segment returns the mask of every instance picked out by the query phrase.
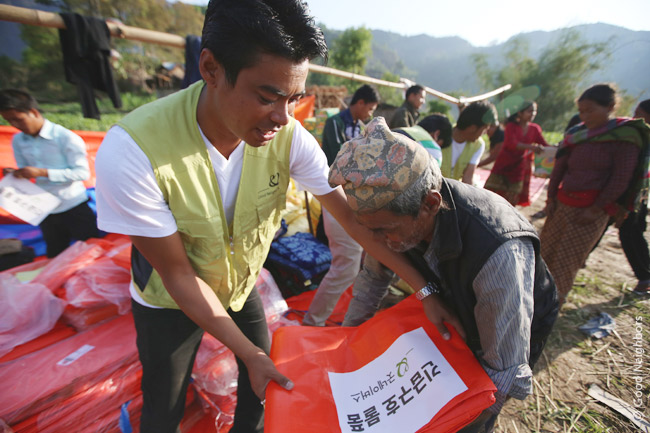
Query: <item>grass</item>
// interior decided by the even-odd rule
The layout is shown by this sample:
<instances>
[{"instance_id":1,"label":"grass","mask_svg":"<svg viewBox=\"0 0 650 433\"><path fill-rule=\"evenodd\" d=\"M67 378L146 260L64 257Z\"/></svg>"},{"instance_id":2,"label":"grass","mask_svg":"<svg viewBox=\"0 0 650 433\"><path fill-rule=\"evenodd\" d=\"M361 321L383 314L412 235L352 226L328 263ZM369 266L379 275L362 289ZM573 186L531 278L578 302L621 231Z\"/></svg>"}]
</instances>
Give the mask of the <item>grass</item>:
<instances>
[{"instance_id":1,"label":"grass","mask_svg":"<svg viewBox=\"0 0 650 433\"><path fill-rule=\"evenodd\" d=\"M107 98L98 98L96 103L101 114L101 120L84 118L82 114L81 105L79 102L72 102L50 103L41 104L41 109L44 116L51 121L72 130L102 131L106 131L126 114L136 108L144 104L152 101L156 99L156 95L142 95L131 93L121 93L122 107L119 109L114 108L111 101ZM0 117L0 124L5 125L9 124L5 120Z\"/></svg>"},{"instance_id":2,"label":"grass","mask_svg":"<svg viewBox=\"0 0 650 433\"><path fill-rule=\"evenodd\" d=\"M522 402L514 402L515 408L507 410L509 415L499 417L496 432L554 432L621 433L635 431L635 427L628 419L588 396L587 391L591 383L595 383L608 392L632 404L635 381L633 337L637 320L643 323L644 348L647 352L648 331L650 323L650 309L649 300L630 293L626 288L626 284L608 284L598 275L578 277L567 304L563 309L545 349L543 366L536 365L534 393ZM607 311L616 321L616 333L601 339L592 339L581 334L576 328L595 315L596 311ZM643 388L645 406L643 410L647 417L650 409L646 400L650 389L647 367L643 374L646 378Z\"/></svg>"}]
</instances>

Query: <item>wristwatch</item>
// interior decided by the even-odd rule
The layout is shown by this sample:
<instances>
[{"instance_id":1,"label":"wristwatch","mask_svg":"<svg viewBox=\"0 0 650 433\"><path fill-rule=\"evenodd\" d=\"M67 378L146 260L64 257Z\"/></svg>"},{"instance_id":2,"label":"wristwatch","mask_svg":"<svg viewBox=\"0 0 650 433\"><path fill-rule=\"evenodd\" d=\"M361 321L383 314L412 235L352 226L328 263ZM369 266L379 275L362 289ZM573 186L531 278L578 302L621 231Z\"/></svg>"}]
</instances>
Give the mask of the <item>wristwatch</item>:
<instances>
[{"instance_id":1,"label":"wristwatch","mask_svg":"<svg viewBox=\"0 0 650 433\"><path fill-rule=\"evenodd\" d=\"M416 298L417 299L421 301L421 300L430 295L435 294L439 294L440 290L433 285L433 283L429 282L426 285L415 294Z\"/></svg>"}]
</instances>

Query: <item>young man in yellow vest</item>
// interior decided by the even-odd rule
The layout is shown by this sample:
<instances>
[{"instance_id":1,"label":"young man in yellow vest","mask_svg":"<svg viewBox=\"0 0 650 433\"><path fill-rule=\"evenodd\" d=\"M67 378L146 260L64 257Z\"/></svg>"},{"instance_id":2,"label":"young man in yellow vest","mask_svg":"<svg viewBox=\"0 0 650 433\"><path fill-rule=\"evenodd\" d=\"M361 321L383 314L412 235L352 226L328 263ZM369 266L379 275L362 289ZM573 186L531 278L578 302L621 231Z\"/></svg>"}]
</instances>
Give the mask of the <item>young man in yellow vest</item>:
<instances>
[{"instance_id":1,"label":"young man in yellow vest","mask_svg":"<svg viewBox=\"0 0 650 433\"><path fill-rule=\"evenodd\" d=\"M452 129L452 141L451 146L443 148L441 171L444 177L462 181L469 184L473 184L474 171L483 153L485 145L481 137L490 124L494 123L497 118L496 110L493 104L486 101L472 102L460 112L456 126Z\"/></svg>"},{"instance_id":2,"label":"young man in yellow vest","mask_svg":"<svg viewBox=\"0 0 650 433\"><path fill-rule=\"evenodd\" d=\"M361 245L394 270L413 287L426 287L427 281L400 255L391 252L354 218L341 188L332 188L327 181L328 164L315 139L289 115L304 92L310 59L328 53L324 38L303 2L296 0L212 0L207 7L199 65L202 80L184 90L134 110L108 132L96 158L98 223L103 230L129 235L133 243L131 295L139 355L143 367L141 432L178 432L194 359L204 330L222 342L236 354L239 371L236 412L232 433L263 431L263 403L267 384L272 380L287 389L294 387L289 379L278 372L268 355L270 344L261 298L253 287L279 223L290 176L316 196L322 204ZM428 303L428 315L444 334L443 319L455 326L459 323L438 300Z\"/></svg>"}]
</instances>

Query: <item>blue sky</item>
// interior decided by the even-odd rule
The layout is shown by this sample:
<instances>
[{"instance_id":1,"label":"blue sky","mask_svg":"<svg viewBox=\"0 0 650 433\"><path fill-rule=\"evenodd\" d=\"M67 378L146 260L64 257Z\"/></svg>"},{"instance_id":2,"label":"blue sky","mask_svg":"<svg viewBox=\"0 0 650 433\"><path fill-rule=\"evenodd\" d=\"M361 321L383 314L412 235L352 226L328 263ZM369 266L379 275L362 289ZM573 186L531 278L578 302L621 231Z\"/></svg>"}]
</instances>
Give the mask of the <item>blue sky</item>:
<instances>
[{"instance_id":1,"label":"blue sky","mask_svg":"<svg viewBox=\"0 0 650 433\"><path fill-rule=\"evenodd\" d=\"M650 0L553 0L531 1L509 0L307 0L313 15L330 29L343 30L347 28L364 26L368 28L390 31L404 35L427 34L433 36L460 36L476 46L484 46L502 42L519 33L537 30L552 30L580 24L603 22L620 26L633 30L650 30ZM187 3L207 5L207 0L181 0Z\"/></svg>"}]
</instances>

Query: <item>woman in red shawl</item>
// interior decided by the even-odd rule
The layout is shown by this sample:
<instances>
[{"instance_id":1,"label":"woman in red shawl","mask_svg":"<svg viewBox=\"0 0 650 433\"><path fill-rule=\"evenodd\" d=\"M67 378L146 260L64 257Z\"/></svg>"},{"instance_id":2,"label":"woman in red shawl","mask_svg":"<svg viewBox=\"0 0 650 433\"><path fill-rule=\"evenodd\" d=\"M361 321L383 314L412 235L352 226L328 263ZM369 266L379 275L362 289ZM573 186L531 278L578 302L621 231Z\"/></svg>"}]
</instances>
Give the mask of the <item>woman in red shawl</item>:
<instances>
[{"instance_id":1,"label":"woman in red shawl","mask_svg":"<svg viewBox=\"0 0 650 433\"><path fill-rule=\"evenodd\" d=\"M598 84L587 89L580 97L577 102L582 122L568 131L558 151L549 184L546 211L548 216L540 235L541 254L556 282L560 301L564 302L572 286L577 273L607 226L610 217L616 216L621 221L628 210L634 208L645 186L644 181L647 177L646 155L640 151L648 148L649 127L640 119L620 118L613 117L616 100L615 90L609 84Z\"/></svg>"},{"instance_id":2,"label":"woman in red shawl","mask_svg":"<svg viewBox=\"0 0 650 433\"><path fill-rule=\"evenodd\" d=\"M508 118L505 128L505 137L502 149L495 162L490 175L486 181L485 188L502 196L514 206L519 205L526 206L530 205L529 196L529 188L534 160L534 154L540 152L542 148L548 145L542 135L542 130L540 126L532 122L536 116L537 106L534 101L525 101L517 112Z\"/></svg>"}]
</instances>

